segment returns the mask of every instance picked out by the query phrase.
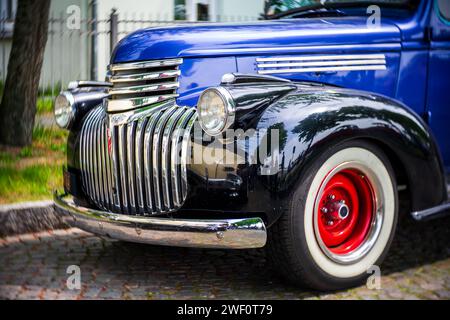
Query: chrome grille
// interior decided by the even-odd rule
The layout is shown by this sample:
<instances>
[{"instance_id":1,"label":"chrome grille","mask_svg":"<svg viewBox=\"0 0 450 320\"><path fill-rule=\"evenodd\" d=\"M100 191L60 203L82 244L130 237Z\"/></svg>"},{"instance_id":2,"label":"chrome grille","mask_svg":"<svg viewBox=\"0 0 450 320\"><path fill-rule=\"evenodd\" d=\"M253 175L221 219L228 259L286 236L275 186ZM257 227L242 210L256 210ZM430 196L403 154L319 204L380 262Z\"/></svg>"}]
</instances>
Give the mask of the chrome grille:
<instances>
[{"instance_id":1,"label":"chrome grille","mask_svg":"<svg viewBox=\"0 0 450 320\"><path fill-rule=\"evenodd\" d=\"M182 206L187 196L187 160L189 149L190 134L197 116L195 108L181 107L175 105L171 102L137 113L113 115L105 113L103 107L98 107L89 113L82 127L80 142L80 164L84 191L95 204L101 208L108 211L126 214L147 215L170 212L176 210Z\"/></svg>"},{"instance_id":2,"label":"chrome grille","mask_svg":"<svg viewBox=\"0 0 450 320\"><path fill-rule=\"evenodd\" d=\"M106 107L108 112L122 112L144 107L156 103L176 98L179 85L178 78L180 74L179 66L183 63L183 59L169 59L165 60L156 60L144 62L129 63L109 65L107 80L114 85L109 91L110 96L106 101Z\"/></svg>"}]
</instances>

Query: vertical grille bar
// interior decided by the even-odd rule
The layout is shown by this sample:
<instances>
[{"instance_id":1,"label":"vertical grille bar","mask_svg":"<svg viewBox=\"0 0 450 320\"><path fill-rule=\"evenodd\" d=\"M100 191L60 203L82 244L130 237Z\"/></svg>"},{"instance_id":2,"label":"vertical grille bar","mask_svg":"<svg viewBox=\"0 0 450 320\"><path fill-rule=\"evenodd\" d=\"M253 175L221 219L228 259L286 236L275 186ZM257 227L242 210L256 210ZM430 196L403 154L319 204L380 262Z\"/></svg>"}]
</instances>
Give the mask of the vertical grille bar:
<instances>
[{"instance_id":1,"label":"vertical grille bar","mask_svg":"<svg viewBox=\"0 0 450 320\"><path fill-rule=\"evenodd\" d=\"M85 122L83 126L81 131L80 148L80 168L82 173L82 177L83 185L85 191L88 195L90 192L90 185L88 181L88 177L87 162L88 164L87 157L87 153L88 155L86 142L87 128L91 119L92 118L88 118Z\"/></svg>"},{"instance_id":2,"label":"vertical grille bar","mask_svg":"<svg viewBox=\"0 0 450 320\"><path fill-rule=\"evenodd\" d=\"M91 126L90 143L89 147L91 151L91 157L92 169L91 173L95 198L98 201L100 198L99 180L98 178L99 168L97 160L97 156L96 147L99 144L96 138L100 112L101 111L97 110Z\"/></svg>"},{"instance_id":3,"label":"vertical grille bar","mask_svg":"<svg viewBox=\"0 0 450 320\"><path fill-rule=\"evenodd\" d=\"M164 211L165 209L163 205L164 201L163 198L161 173L162 169L162 159L163 155L161 146L162 142L162 136L164 128L169 118L173 115L177 108L173 107L165 112L158 122L155 129L153 139L152 162L153 168L153 177L154 195L156 210L158 212Z\"/></svg>"},{"instance_id":4,"label":"vertical grille bar","mask_svg":"<svg viewBox=\"0 0 450 320\"><path fill-rule=\"evenodd\" d=\"M144 148L144 159L145 185L147 204L147 208L151 213L154 209L153 183L153 174L152 170L153 168L151 164L152 162L152 156L153 134L155 126L161 115L160 113L151 116L149 120L145 131Z\"/></svg>"},{"instance_id":5,"label":"vertical grille bar","mask_svg":"<svg viewBox=\"0 0 450 320\"><path fill-rule=\"evenodd\" d=\"M136 184L135 177L135 150L134 146L135 142L134 133L135 135L136 122L133 122L126 127L127 141L126 145L127 153L127 170L129 197L129 206L135 210L136 206L135 205L136 201L135 197L136 193L135 188Z\"/></svg>"},{"instance_id":6,"label":"vertical grille bar","mask_svg":"<svg viewBox=\"0 0 450 320\"><path fill-rule=\"evenodd\" d=\"M115 195L113 182L112 161L112 140L109 135L109 129L105 118L104 129L105 130L103 134L106 140L106 165L105 169L107 177L109 189L110 205L110 210L114 211L115 206L117 202L115 199Z\"/></svg>"},{"instance_id":7,"label":"vertical grille bar","mask_svg":"<svg viewBox=\"0 0 450 320\"><path fill-rule=\"evenodd\" d=\"M145 198L144 172L144 158L143 154L144 150L144 142L145 132L144 128L146 127L148 119L139 119L136 130L135 139L136 152L135 163L136 173L135 171L136 183L137 201L138 213L145 213L145 208L144 204Z\"/></svg>"},{"instance_id":8,"label":"vertical grille bar","mask_svg":"<svg viewBox=\"0 0 450 320\"><path fill-rule=\"evenodd\" d=\"M171 168L170 166L172 183L171 182L174 206L179 208L182 204L182 193L181 186L179 182L181 178L181 154L184 131L190 119L194 113L193 109L188 111L184 113L177 123L176 128L172 137L171 156Z\"/></svg>"},{"instance_id":9,"label":"vertical grille bar","mask_svg":"<svg viewBox=\"0 0 450 320\"><path fill-rule=\"evenodd\" d=\"M122 205L125 210L127 210L129 203L129 188L127 178L127 161L126 148L127 144L126 137L126 126L121 124L118 128L118 140L119 162L120 178L122 197Z\"/></svg>"},{"instance_id":10,"label":"vertical grille bar","mask_svg":"<svg viewBox=\"0 0 450 320\"><path fill-rule=\"evenodd\" d=\"M120 210L125 208L122 208L121 198L120 177L119 175L120 171L119 165L118 144L117 127L110 127L109 129L111 138L112 150L112 162L113 166L112 170L113 174L114 192L115 202L115 206L116 210Z\"/></svg>"},{"instance_id":11,"label":"vertical grille bar","mask_svg":"<svg viewBox=\"0 0 450 320\"><path fill-rule=\"evenodd\" d=\"M100 135L101 135L102 149L102 162L103 172L104 186L106 194L105 197L105 202L108 203L106 207L111 211L113 207L113 201L112 196L113 194L111 186L111 179L109 165L110 157L109 159L108 143L108 139L107 134L105 117L104 116L102 123Z\"/></svg>"},{"instance_id":12,"label":"vertical grille bar","mask_svg":"<svg viewBox=\"0 0 450 320\"><path fill-rule=\"evenodd\" d=\"M102 158L102 145L103 141L102 136L102 132L101 130L103 122L103 114L99 113L97 120L95 135L96 139L96 147L95 152L97 159L96 163L97 165L97 176L98 182L99 196L98 201L107 200L106 199L107 195L106 194L106 190L104 186L104 180L103 167L104 169ZM105 201L105 207L107 207L107 202Z\"/></svg>"},{"instance_id":13,"label":"vertical grille bar","mask_svg":"<svg viewBox=\"0 0 450 320\"><path fill-rule=\"evenodd\" d=\"M106 163L105 160L105 148L104 129L103 131L104 125L104 114L101 114L101 117L99 123L99 130L97 134L99 138L99 148L100 166L101 170L98 171L100 171L102 188L102 196L104 200L105 208L109 209L109 192L107 186L107 178L105 174Z\"/></svg>"},{"instance_id":14,"label":"vertical grille bar","mask_svg":"<svg viewBox=\"0 0 450 320\"><path fill-rule=\"evenodd\" d=\"M181 182L182 197L184 200L187 196L188 185L187 184L187 160L189 149L189 140L191 132L191 130L197 118L197 114L195 112L195 114L189 121L186 127L184 134L182 143L181 158L181 179L178 180Z\"/></svg>"},{"instance_id":15,"label":"vertical grille bar","mask_svg":"<svg viewBox=\"0 0 450 320\"><path fill-rule=\"evenodd\" d=\"M173 205L173 197L171 187L171 180L170 176L171 172L170 170L171 166L171 158L170 154L171 148L170 139L172 135L176 125L180 117L185 112L184 108L179 108L170 118L167 122L166 126L162 134L161 153L161 171L163 202L165 208L171 208Z\"/></svg>"},{"instance_id":16,"label":"vertical grille bar","mask_svg":"<svg viewBox=\"0 0 450 320\"><path fill-rule=\"evenodd\" d=\"M93 175L93 170L92 165L93 167L92 154L92 146L91 142L92 128L91 128L95 118L95 112L93 116L93 117L88 120L86 126L86 141L85 145L86 155L86 166L85 168L87 184L86 186L86 190L90 195L94 196L95 192L94 187L93 188L94 184L92 173Z\"/></svg>"}]
</instances>

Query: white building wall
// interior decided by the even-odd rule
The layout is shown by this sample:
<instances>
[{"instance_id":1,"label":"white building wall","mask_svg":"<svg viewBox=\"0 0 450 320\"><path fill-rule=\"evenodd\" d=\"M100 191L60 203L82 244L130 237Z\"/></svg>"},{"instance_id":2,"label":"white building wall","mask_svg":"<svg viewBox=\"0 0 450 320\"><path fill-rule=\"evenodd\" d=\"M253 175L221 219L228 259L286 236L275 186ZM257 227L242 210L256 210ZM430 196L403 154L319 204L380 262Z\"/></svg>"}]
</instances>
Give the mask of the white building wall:
<instances>
[{"instance_id":1,"label":"white building wall","mask_svg":"<svg viewBox=\"0 0 450 320\"><path fill-rule=\"evenodd\" d=\"M76 25L71 25L68 19L73 12L67 9L73 5L80 7L80 18L85 20L89 19L89 5L88 0L52 0L49 16L49 33L44 58L43 66L40 83L41 88L46 88L59 83L64 87L71 81L75 79L88 79L90 75L90 37L87 24L80 21L80 29L75 29ZM52 18L60 20L64 21L51 22Z\"/></svg>"},{"instance_id":2,"label":"white building wall","mask_svg":"<svg viewBox=\"0 0 450 320\"><path fill-rule=\"evenodd\" d=\"M186 10L187 16L190 21L197 21L197 4L204 4L209 6L210 21L217 22L246 21L257 20L264 9L264 0L186 0Z\"/></svg>"},{"instance_id":3,"label":"white building wall","mask_svg":"<svg viewBox=\"0 0 450 320\"><path fill-rule=\"evenodd\" d=\"M116 9L119 16L119 20L137 20L170 21L174 19L174 0L97 0L97 11L98 19L103 20L108 20L113 9ZM109 64L111 51L110 46L110 39L106 29L107 24L99 24L99 32L102 32L98 38L97 56L98 58L98 80L103 81L105 78L107 65ZM119 23L119 40L128 33L147 26L140 23L128 23L124 24Z\"/></svg>"},{"instance_id":4,"label":"white building wall","mask_svg":"<svg viewBox=\"0 0 450 320\"><path fill-rule=\"evenodd\" d=\"M72 5L77 5L80 9L81 18L85 20L88 16L88 0L53 0L51 4L49 15L49 19L63 19L62 22L49 23L49 31L47 43L44 56L44 60L41 74L40 87L45 88L54 86L60 83L64 86L71 80L76 79L85 79L89 78L89 43L86 30L68 30L66 20L68 16L67 8ZM6 38L0 40L0 81L6 80L7 68L12 42L12 37Z\"/></svg>"},{"instance_id":5,"label":"white building wall","mask_svg":"<svg viewBox=\"0 0 450 320\"><path fill-rule=\"evenodd\" d=\"M86 21L91 18L91 6L92 0L52 0L49 18L68 19L67 8L72 5L79 6L82 20L81 30L68 30L65 19L63 23L56 22L49 27L54 31L48 35L48 39L41 78L41 87L51 87L60 83L65 87L69 81L78 79L82 80L91 78L91 35L87 29L89 25ZM97 79L91 80L104 80L107 66L110 62L111 47L110 49L109 20L112 9L116 9L120 20L142 20L147 22L119 23L119 39L136 30L151 26L157 26L158 22L174 21L174 0L96 0L97 4L98 34L97 41ZM198 3L207 4L209 8L209 16L212 21L245 21L257 19L263 11L264 0L186 0L187 18L192 21L197 21L196 11ZM0 81L5 78L12 38L0 39ZM61 27L64 34L61 37Z\"/></svg>"},{"instance_id":6,"label":"white building wall","mask_svg":"<svg viewBox=\"0 0 450 320\"><path fill-rule=\"evenodd\" d=\"M216 0L217 13L220 21L243 21L256 20L259 18L260 14L264 12L264 0Z\"/></svg>"}]
</instances>

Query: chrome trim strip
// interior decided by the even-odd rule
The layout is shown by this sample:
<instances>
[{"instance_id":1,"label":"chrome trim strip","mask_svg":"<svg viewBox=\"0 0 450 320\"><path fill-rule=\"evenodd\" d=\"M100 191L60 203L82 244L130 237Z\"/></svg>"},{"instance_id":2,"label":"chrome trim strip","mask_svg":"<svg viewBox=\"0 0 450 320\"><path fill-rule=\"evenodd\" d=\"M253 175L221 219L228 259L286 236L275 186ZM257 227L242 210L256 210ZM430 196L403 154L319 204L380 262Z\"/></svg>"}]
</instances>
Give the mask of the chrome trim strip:
<instances>
[{"instance_id":1,"label":"chrome trim strip","mask_svg":"<svg viewBox=\"0 0 450 320\"><path fill-rule=\"evenodd\" d=\"M162 113L158 113L152 116L149 120L145 131L144 150L144 154L145 178L147 197L147 201L149 205L149 213L154 211L155 204L155 200L153 182L153 167L152 163L153 155L153 149L152 147L154 143L153 139L155 127L157 123L162 115Z\"/></svg>"},{"instance_id":2,"label":"chrome trim strip","mask_svg":"<svg viewBox=\"0 0 450 320\"><path fill-rule=\"evenodd\" d=\"M333 61L321 61L305 62L283 63L274 63L258 64L258 68L271 68L294 67L313 67L340 66L363 65L385 65L387 60L381 59L377 59L375 60L355 60Z\"/></svg>"},{"instance_id":3,"label":"chrome trim strip","mask_svg":"<svg viewBox=\"0 0 450 320\"><path fill-rule=\"evenodd\" d=\"M126 126L127 141L126 145L127 153L127 172L129 195L129 202L132 209L136 207L135 204L135 199L136 192L135 190L136 186L135 173L136 171L134 166L135 162L135 156L136 154L134 149L135 143L134 144L135 139L134 138L136 126L136 121Z\"/></svg>"},{"instance_id":4,"label":"chrome trim strip","mask_svg":"<svg viewBox=\"0 0 450 320\"><path fill-rule=\"evenodd\" d=\"M144 176L144 166L145 168L143 157L144 146L145 128L149 119L147 118L143 119L139 119L136 130L135 138L136 154L135 163L136 173L137 195L138 201L137 206L140 214L145 212L144 200L145 186L144 187L145 182L143 178Z\"/></svg>"},{"instance_id":5,"label":"chrome trim strip","mask_svg":"<svg viewBox=\"0 0 450 320\"><path fill-rule=\"evenodd\" d=\"M164 205L163 207L164 202L162 196L163 191L162 188L162 179L160 180L161 175L162 159L163 155L161 146L162 142L162 133L168 121L173 115L178 108L175 106L171 108L166 110L163 115L159 120L155 128L153 138L152 162L153 180L153 184L155 197L154 198L155 202L156 212L161 212L165 210Z\"/></svg>"},{"instance_id":6,"label":"chrome trim strip","mask_svg":"<svg viewBox=\"0 0 450 320\"><path fill-rule=\"evenodd\" d=\"M411 213L412 217L417 221L424 221L449 215L450 213L450 202L434 207L430 208L420 211L416 211Z\"/></svg>"},{"instance_id":7,"label":"chrome trim strip","mask_svg":"<svg viewBox=\"0 0 450 320\"><path fill-rule=\"evenodd\" d=\"M400 43L381 43L377 44L371 44L333 45L321 45L299 46L287 46L265 47L253 47L226 49L228 48L200 49L190 49L183 51L183 54L187 56L191 55L199 57L202 56L218 55L235 56L239 54L250 54L267 55L267 53L276 54L297 54L301 52L307 54L311 54L319 52L329 52L334 51L338 52L347 51L354 52L355 50L368 51L400 51L402 47Z\"/></svg>"},{"instance_id":8,"label":"chrome trim strip","mask_svg":"<svg viewBox=\"0 0 450 320\"><path fill-rule=\"evenodd\" d=\"M137 86L117 88L118 89L111 89L109 92L110 95L123 95L136 94L156 92L170 90L174 90L179 88L179 83L177 82L168 82L166 83L160 83L148 85Z\"/></svg>"},{"instance_id":9,"label":"chrome trim strip","mask_svg":"<svg viewBox=\"0 0 450 320\"><path fill-rule=\"evenodd\" d=\"M310 61L333 60L351 60L374 59L385 59L385 54L361 54L359 55L324 55L322 56L318 55L306 56L284 57L259 58L256 59L257 62L263 62L286 61Z\"/></svg>"},{"instance_id":10,"label":"chrome trim strip","mask_svg":"<svg viewBox=\"0 0 450 320\"><path fill-rule=\"evenodd\" d=\"M89 186L88 177L87 162L88 164L87 157L87 151L86 138L87 134L86 133L87 129L86 129L88 124L91 120L91 119L89 116L83 125L81 131L80 152L79 151L80 159L80 167L82 175L83 187L85 193L89 193Z\"/></svg>"},{"instance_id":11,"label":"chrome trim strip","mask_svg":"<svg viewBox=\"0 0 450 320\"><path fill-rule=\"evenodd\" d=\"M160 67L173 66L177 66L182 64L183 63L183 59L166 59L164 60L156 60L141 62L128 63L118 64L114 64L109 67L109 70L113 72L120 71L124 71L141 69L150 68Z\"/></svg>"},{"instance_id":12,"label":"chrome trim strip","mask_svg":"<svg viewBox=\"0 0 450 320\"><path fill-rule=\"evenodd\" d=\"M100 179L100 175L98 161L98 149L95 147L98 146L97 136L99 124L100 122L101 110L99 109L96 113L93 123L91 138L91 143L90 148L92 149L93 163L93 170L92 170L95 192L95 200L98 201L101 199Z\"/></svg>"},{"instance_id":13,"label":"chrome trim strip","mask_svg":"<svg viewBox=\"0 0 450 320\"><path fill-rule=\"evenodd\" d=\"M106 167L105 158L105 149L103 129L104 125L104 118L105 116L102 112L101 117L99 123L99 129L97 133L97 134L99 138L98 146L99 152L98 150L99 158L99 164L101 168L105 168ZM104 173L104 170L98 170L101 178L102 195L106 209L108 209L109 205L108 197L109 195L109 191L107 187L106 180L107 178Z\"/></svg>"},{"instance_id":14,"label":"chrome trim strip","mask_svg":"<svg viewBox=\"0 0 450 320\"><path fill-rule=\"evenodd\" d=\"M184 60L180 58L178 59L154 60L141 62L118 64L110 65L107 78L111 82L113 86L108 90L109 98L105 100L106 111L112 113L129 111L172 99L178 98L176 92L180 85L178 79L181 74L179 67ZM150 83L156 80L157 83Z\"/></svg>"},{"instance_id":15,"label":"chrome trim strip","mask_svg":"<svg viewBox=\"0 0 450 320\"><path fill-rule=\"evenodd\" d=\"M388 68L384 65L366 65L362 66L355 66L333 67L328 67L306 68L284 69L260 70L259 69L258 74L272 74L293 73L297 73L318 72L322 72L345 71L362 71L381 70L385 70Z\"/></svg>"},{"instance_id":16,"label":"chrome trim strip","mask_svg":"<svg viewBox=\"0 0 450 320\"><path fill-rule=\"evenodd\" d=\"M129 191L129 187L127 184L127 167L126 148L125 135L126 137L125 131L128 126L122 125L118 126L118 145L119 163L121 190L122 200L122 204L125 211L128 207Z\"/></svg>"},{"instance_id":17,"label":"chrome trim strip","mask_svg":"<svg viewBox=\"0 0 450 320\"><path fill-rule=\"evenodd\" d=\"M69 83L68 88L70 90L86 87L112 87L112 83L108 82L96 81L91 81L79 80L77 81L73 81Z\"/></svg>"},{"instance_id":18,"label":"chrome trim strip","mask_svg":"<svg viewBox=\"0 0 450 320\"><path fill-rule=\"evenodd\" d=\"M92 145L92 136L93 132L92 128L95 118L96 111L95 110L92 116L86 124L86 161L87 159L86 166L86 173L88 181L86 188L89 193L90 194L94 196L95 195L93 171L93 166Z\"/></svg>"},{"instance_id":19,"label":"chrome trim strip","mask_svg":"<svg viewBox=\"0 0 450 320\"><path fill-rule=\"evenodd\" d=\"M92 233L126 241L169 246L208 248L239 249L260 248L266 245L267 235L265 224L260 217L237 219L207 220L194 220L132 216L99 211L79 206L74 203L73 196L59 195L55 193L54 200L56 212L61 215L70 226L79 228Z\"/></svg>"},{"instance_id":20,"label":"chrome trim strip","mask_svg":"<svg viewBox=\"0 0 450 320\"><path fill-rule=\"evenodd\" d=\"M314 55L302 56L257 58L256 60L257 64L258 74L266 75L271 74L296 73L321 72L354 71L386 70L386 56L383 54L359 54L357 55Z\"/></svg>"},{"instance_id":21,"label":"chrome trim strip","mask_svg":"<svg viewBox=\"0 0 450 320\"><path fill-rule=\"evenodd\" d=\"M179 70L174 70L172 71L166 71L146 73L135 74L133 75L129 75L111 76L108 80L112 83L135 82L161 79L177 77L181 75L181 71Z\"/></svg>"},{"instance_id":22,"label":"chrome trim strip","mask_svg":"<svg viewBox=\"0 0 450 320\"><path fill-rule=\"evenodd\" d=\"M157 103L163 102L168 100L177 98L179 94L170 94L166 95L161 95L136 98L127 99L111 100L105 99L105 106L107 111L113 113L118 112L122 112L144 107Z\"/></svg>"},{"instance_id":23,"label":"chrome trim strip","mask_svg":"<svg viewBox=\"0 0 450 320\"><path fill-rule=\"evenodd\" d=\"M110 125L109 129L111 138L112 148L112 164L113 180L115 192L114 191L115 207L116 209L120 210L122 209L120 195L120 189L121 185L120 182L120 178L118 174L120 169L119 168L119 163L118 165L119 157L117 147L116 147L118 139L117 134L117 127L112 126Z\"/></svg>"},{"instance_id":24,"label":"chrome trim strip","mask_svg":"<svg viewBox=\"0 0 450 320\"><path fill-rule=\"evenodd\" d=\"M112 184L111 161L109 153L109 148L108 143L109 145L107 134L107 129L106 118L103 124L102 133L104 143L105 169L107 185L108 195L109 208L111 211L114 205L113 192Z\"/></svg>"},{"instance_id":25,"label":"chrome trim strip","mask_svg":"<svg viewBox=\"0 0 450 320\"><path fill-rule=\"evenodd\" d=\"M172 135L171 158L171 172L172 184L171 182L174 207L181 207L182 203L182 192L180 183L181 169L181 154L183 138L187 125L194 112L191 110L187 110L178 121L174 134Z\"/></svg>"},{"instance_id":26,"label":"chrome trim strip","mask_svg":"<svg viewBox=\"0 0 450 320\"><path fill-rule=\"evenodd\" d=\"M170 143L176 124L180 118L184 113L186 109L184 108L179 108L169 119L162 134L161 153L161 170L163 201L165 208L173 208L173 194L171 186L170 168L171 152Z\"/></svg>"},{"instance_id":27,"label":"chrome trim strip","mask_svg":"<svg viewBox=\"0 0 450 320\"><path fill-rule=\"evenodd\" d=\"M198 113L195 112L193 116L190 119L185 130L182 143L181 158L181 189L182 199L186 199L188 190L187 179L187 163L189 148L188 149L190 142L191 142L189 138L191 134L191 130L194 125L194 124L198 117Z\"/></svg>"}]
</instances>

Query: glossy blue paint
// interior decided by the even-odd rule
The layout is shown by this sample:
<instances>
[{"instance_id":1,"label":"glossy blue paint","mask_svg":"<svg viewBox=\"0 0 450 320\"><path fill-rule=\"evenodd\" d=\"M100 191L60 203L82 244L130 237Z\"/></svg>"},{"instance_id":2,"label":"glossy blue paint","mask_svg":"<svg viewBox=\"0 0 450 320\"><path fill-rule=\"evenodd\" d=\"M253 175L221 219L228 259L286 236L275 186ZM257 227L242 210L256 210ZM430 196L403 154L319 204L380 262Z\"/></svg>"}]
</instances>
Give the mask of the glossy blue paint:
<instances>
[{"instance_id":1,"label":"glossy blue paint","mask_svg":"<svg viewBox=\"0 0 450 320\"><path fill-rule=\"evenodd\" d=\"M358 45L368 45L400 42L400 32L394 24L383 22L379 29L367 29L365 17L346 17L344 18L310 19L296 19L264 21L242 24L211 24L154 28L138 31L123 39L115 48L112 59L113 63L182 57L218 56L261 52L266 52L283 47L296 47L351 44Z\"/></svg>"},{"instance_id":2,"label":"glossy blue paint","mask_svg":"<svg viewBox=\"0 0 450 320\"><path fill-rule=\"evenodd\" d=\"M334 71L328 72L298 73L272 74L275 76L283 77L293 81L309 81L322 83L361 90L371 91L390 96L394 96L397 81L400 56L400 52L391 52L384 50L376 50L371 53L384 53L386 57L387 70L363 71ZM255 62L256 58L264 58L267 56L252 56L248 57L237 57L238 71L241 73L257 73ZM325 55L323 54L336 53L326 50L316 50L315 53ZM352 50L340 50L339 53L355 53L358 51ZM302 56L306 56L304 53L295 55L282 55L282 57ZM307 56L312 56L309 53Z\"/></svg>"},{"instance_id":3,"label":"glossy blue paint","mask_svg":"<svg viewBox=\"0 0 450 320\"><path fill-rule=\"evenodd\" d=\"M417 50L413 51L402 51L399 69L399 74L397 84L397 93L392 97L395 97L413 110L418 114L422 116L426 113L426 95L428 71L428 50ZM415 94L411 94L412 91Z\"/></svg>"},{"instance_id":4,"label":"glossy blue paint","mask_svg":"<svg viewBox=\"0 0 450 320\"><path fill-rule=\"evenodd\" d=\"M427 119L440 146L446 167L450 170L450 128L450 109L448 99L450 88L450 26L436 13L435 0L422 0L416 11L408 14L383 9L380 28L367 28L367 18L362 10L354 11L348 10L346 17L292 19L233 24L211 24L154 28L142 30L129 35L118 44L110 62L115 63L182 57L184 61L181 70L178 104L195 106L200 94L205 88L218 85L223 74L230 72L257 73L256 58L266 57L356 54L385 54L387 70L293 73L273 74L296 81L310 81L378 93L403 102L418 114Z\"/></svg>"},{"instance_id":5,"label":"glossy blue paint","mask_svg":"<svg viewBox=\"0 0 450 320\"><path fill-rule=\"evenodd\" d=\"M226 73L233 72L237 72L236 63L236 59L233 57L217 57L215 58L186 58L180 67L181 75L179 78L180 84L179 92L180 96L177 100L178 105L196 106L198 98L202 91L211 86L217 86L220 84L222 76Z\"/></svg>"},{"instance_id":6,"label":"glossy blue paint","mask_svg":"<svg viewBox=\"0 0 450 320\"><path fill-rule=\"evenodd\" d=\"M440 14L438 7L434 5L431 15L430 24L432 28L432 39L429 52L429 61L427 103L427 109L430 114L429 124L438 142L447 172L450 172L450 131L449 127L450 121L450 102L449 98L450 94L450 24L444 22Z\"/></svg>"}]
</instances>

